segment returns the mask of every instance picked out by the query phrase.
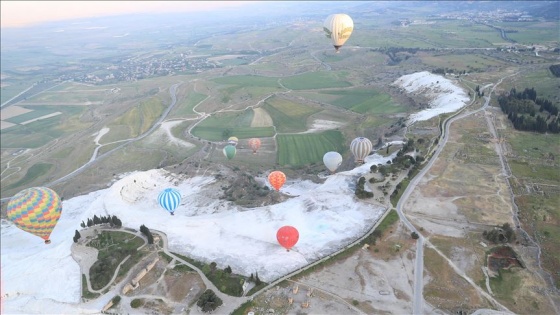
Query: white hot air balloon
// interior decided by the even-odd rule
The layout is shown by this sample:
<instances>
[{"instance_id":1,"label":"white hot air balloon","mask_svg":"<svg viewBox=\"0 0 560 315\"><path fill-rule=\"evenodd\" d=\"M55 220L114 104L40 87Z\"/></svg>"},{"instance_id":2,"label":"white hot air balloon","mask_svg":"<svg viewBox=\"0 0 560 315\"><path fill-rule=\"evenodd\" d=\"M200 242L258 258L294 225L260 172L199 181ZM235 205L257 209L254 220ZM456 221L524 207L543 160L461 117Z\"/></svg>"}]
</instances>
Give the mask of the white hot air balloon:
<instances>
[{"instance_id":1,"label":"white hot air balloon","mask_svg":"<svg viewBox=\"0 0 560 315\"><path fill-rule=\"evenodd\" d=\"M365 157L367 157L370 153L371 152L373 147L372 142L368 139L363 137L360 137L356 138L351 142L350 149L354 156L357 163L363 164L364 162Z\"/></svg>"},{"instance_id":2,"label":"white hot air balloon","mask_svg":"<svg viewBox=\"0 0 560 315\"><path fill-rule=\"evenodd\" d=\"M325 165L331 172L333 174L336 170L341 164L343 160L342 156L338 152L332 151L328 151L323 157L323 161Z\"/></svg>"},{"instance_id":3,"label":"white hot air balloon","mask_svg":"<svg viewBox=\"0 0 560 315\"><path fill-rule=\"evenodd\" d=\"M326 34L327 38L331 39L337 53L339 52L339 48L345 43L350 36L354 28L353 21L348 15L344 14L331 14L324 20L323 28Z\"/></svg>"}]
</instances>

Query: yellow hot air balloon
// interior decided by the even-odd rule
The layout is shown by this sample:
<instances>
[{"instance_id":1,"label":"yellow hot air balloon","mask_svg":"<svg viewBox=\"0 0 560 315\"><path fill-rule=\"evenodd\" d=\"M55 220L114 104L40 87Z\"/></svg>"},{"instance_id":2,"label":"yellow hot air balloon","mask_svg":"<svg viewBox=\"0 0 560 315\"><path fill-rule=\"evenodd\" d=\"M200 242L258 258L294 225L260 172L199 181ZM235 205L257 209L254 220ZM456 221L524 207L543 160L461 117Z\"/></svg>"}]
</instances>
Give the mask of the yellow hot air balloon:
<instances>
[{"instance_id":1,"label":"yellow hot air balloon","mask_svg":"<svg viewBox=\"0 0 560 315\"><path fill-rule=\"evenodd\" d=\"M327 38L331 39L337 53L339 52L339 48L345 43L350 36L354 28L353 21L348 15L344 14L331 14L324 20L323 28L326 34Z\"/></svg>"},{"instance_id":2,"label":"yellow hot air balloon","mask_svg":"<svg viewBox=\"0 0 560 315\"><path fill-rule=\"evenodd\" d=\"M7 218L15 224L19 228L25 231L40 237L44 239L46 244L50 243L49 237L57 223L61 215L62 207L62 201L54 190L44 187L33 187L21 191L11 198L7 206Z\"/></svg>"}]
</instances>

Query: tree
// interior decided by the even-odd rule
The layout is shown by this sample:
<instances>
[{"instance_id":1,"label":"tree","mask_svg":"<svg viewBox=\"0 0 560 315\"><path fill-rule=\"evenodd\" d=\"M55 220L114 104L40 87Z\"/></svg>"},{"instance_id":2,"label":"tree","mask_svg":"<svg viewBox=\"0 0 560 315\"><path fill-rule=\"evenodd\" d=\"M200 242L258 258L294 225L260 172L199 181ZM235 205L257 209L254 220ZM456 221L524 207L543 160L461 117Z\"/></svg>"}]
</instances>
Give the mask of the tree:
<instances>
[{"instance_id":1,"label":"tree","mask_svg":"<svg viewBox=\"0 0 560 315\"><path fill-rule=\"evenodd\" d=\"M256 276L255 283L257 286L261 284L262 282L259 277L258 274L258 272L256 272Z\"/></svg>"},{"instance_id":2,"label":"tree","mask_svg":"<svg viewBox=\"0 0 560 315\"><path fill-rule=\"evenodd\" d=\"M412 238L415 239L415 240L419 238L419 237L418 233L414 232L412 232L411 235Z\"/></svg>"},{"instance_id":3,"label":"tree","mask_svg":"<svg viewBox=\"0 0 560 315\"><path fill-rule=\"evenodd\" d=\"M210 265L210 270L212 273L216 270L217 266L217 263L215 262L211 262Z\"/></svg>"},{"instance_id":4,"label":"tree","mask_svg":"<svg viewBox=\"0 0 560 315\"><path fill-rule=\"evenodd\" d=\"M93 225L93 222L89 217L87 221L87 226L90 227Z\"/></svg>"},{"instance_id":5,"label":"tree","mask_svg":"<svg viewBox=\"0 0 560 315\"><path fill-rule=\"evenodd\" d=\"M80 239L81 237L81 235L78 230L75 230L75 234L74 238L76 238L76 240Z\"/></svg>"},{"instance_id":6,"label":"tree","mask_svg":"<svg viewBox=\"0 0 560 315\"><path fill-rule=\"evenodd\" d=\"M101 221L97 215L94 215L93 222L94 226L95 225L101 224Z\"/></svg>"},{"instance_id":7,"label":"tree","mask_svg":"<svg viewBox=\"0 0 560 315\"><path fill-rule=\"evenodd\" d=\"M232 270L230 266L229 265L224 269L224 273L225 272L229 274L233 273L232 272Z\"/></svg>"},{"instance_id":8,"label":"tree","mask_svg":"<svg viewBox=\"0 0 560 315\"><path fill-rule=\"evenodd\" d=\"M212 290L208 289L201 295L201 296L197 302L197 306L201 307L202 311L205 312L210 312L216 309L220 306L221 306L223 302L222 301Z\"/></svg>"},{"instance_id":9,"label":"tree","mask_svg":"<svg viewBox=\"0 0 560 315\"><path fill-rule=\"evenodd\" d=\"M85 229L86 225L83 220L80 225L83 229L84 227Z\"/></svg>"},{"instance_id":10,"label":"tree","mask_svg":"<svg viewBox=\"0 0 560 315\"><path fill-rule=\"evenodd\" d=\"M123 225L122 224L121 220L116 217L118 216L113 215L112 218L112 223L118 228L119 228Z\"/></svg>"},{"instance_id":11,"label":"tree","mask_svg":"<svg viewBox=\"0 0 560 315\"><path fill-rule=\"evenodd\" d=\"M140 227L140 231L147 237L148 243L149 244L153 244L153 236L151 232L145 225L141 225Z\"/></svg>"}]
</instances>

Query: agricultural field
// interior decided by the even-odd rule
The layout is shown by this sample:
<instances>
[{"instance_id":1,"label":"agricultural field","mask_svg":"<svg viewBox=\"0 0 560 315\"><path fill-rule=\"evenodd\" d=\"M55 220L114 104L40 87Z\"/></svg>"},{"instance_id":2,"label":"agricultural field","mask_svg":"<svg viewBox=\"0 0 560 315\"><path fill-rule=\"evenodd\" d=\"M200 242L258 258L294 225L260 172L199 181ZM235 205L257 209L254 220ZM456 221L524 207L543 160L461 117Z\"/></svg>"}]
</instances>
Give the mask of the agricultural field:
<instances>
[{"instance_id":1,"label":"agricultural field","mask_svg":"<svg viewBox=\"0 0 560 315\"><path fill-rule=\"evenodd\" d=\"M277 132L281 133L294 132L299 132L307 130L307 119L313 114L319 112L319 110L305 105L293 102L289 100L277 97L273 97L266 100L263 107L268 113L272 119Z\"/></svg>"},{"instance_id":2,"label":"agricultural field","mask_svg":"<svg viewBox=\"0 0 560 315\"><path fill-rule=\"evenodd\" d=\"M342 154L348 149L344 145L344 137L340 132L331 130L319 133L315 133L291 135L277 135L278 149L278 162L280 165L301 166L316 163L320 163L325 153L329 151L336 151Z\"/></svg>"},{"instance_id":3,"label":"agricultural field","mask_svg":"<svg viewBox=\"0 0 560 315\"><path fill-rule=\"evenodd\" d=\"M171 117L182 117L195 114L194 107L204 100L208 97L208 95L196 92L189 89L183 99L178 99L177 103L174 108L170 114Z\"/></svg>"},{"instance_id":4,"label":"agricultural field","mask_svg":"<svg viewBox=\"0 0 560 315\"><path fill-rule=\"evenodd\" d=\"M233 76L221 77L210 80L223 85L232 85L239 86L239 88L248 86L259 87L265 87L274 88L279 87L278 82L278 78L258 76L248 75L244 76Z\"/></svg>"},{"instance_id":5,"label":"agricultural field","mask_svg":"<svg viewBox=\"0 0 560 315\"><path fill-rule=\"evenodd\" d=\"M361 114L378 115L399 113L405 111L405 108L394 103L394 102L389 94L383 93L375 90L355 89L347 90L323 91L319 92L321 94L335 95L340 97L330 103L336 106L354 111Z\"/></svg>"},{"instance_id":6,"label":"agricultural field","mask_svg":"<svg viewBox=\"0 0 560 315\"><path fill-rule=\"evenodd\" d=\"M196 137L212 141L224 141L231 136L235 136L240 139L255 137L269 137L273 135L274 131L273 127L251 127L251 123L253 119L254 114L252 110L247 110L240 112L218 113L210 116L204 120L192 130L192 134Z\"/></svg>"},{"instance_id":7,"label":"agricultural field","mask_svg":"<svg viewBox=\"0 0 560 315\"><path fill-rule=\"evenodd\" d=\"M351 83L347 82L344 76L344 72L332 72L321 71L317 72L311 72L299 75L288 77L281 80L282 85L289 89L294 90L310 90L330 88L334 88L347 87L351 86Z\"/></svg>"},{"instance_id":8,"label":"agricultural field","mask_svg":"<svg viewBox=\"0 0 560 315\"><path fill-rule=\"evenodd\" d=\"M84 107L75 106L65 106L61 107L51 106L43 106L37 107L27 106L25 107L34 111L10 118L9 121L16 123L20 123L41 117L45 115L60 112L62 114L34 121L24 125L16 125L3 130L0 135L3 148L38 148L53 140L63 136L69 135L76 131L87 127L89 124L80 121L78 117L84 112Z\"/></svg>"},{"instance_id":9,"label":"agricultural field","mask_svg":"<svg viewBox=\"0 0 560 315\"><path fill-rule=\"evenodd\" d=\"M9 185L4 186L2 190L9 190L21 186L26 186L32 183L37 182L41 180L44 180L44 176L48 173L53 166L52 164L43 163L39 163L31 166L27 171L23 177L16 182Z\"/></svg>"},{"instance_id":10,"label":"agricultural field","mask_svg":"<svg viewBox=\"0 0 560 315\"><path fill-rule=\"evenodd\" d=\"M417 54L421 59L423 63L436 69L440 68L447 69L451 69L455 72L465 71L468 72L474 72L487 71L493 69L501 69L507 66L507 63L487 55L470 52L443 53L435 55L422 52L418 52Z\"/></svg>"},{"instance_id":11,"label":"agricultural field","mask_svg":"<svg viewBox=\"0 0 560 315\"><path fill-rule=\"evenodd\" d=\"M538 40L538 42L552 42L550 43L558 42L558 34L550 31L552 29L558 29L560 26L560 22L556 21L556 22L549 21L545 22L535 21L531 22L527 21L528 22L500 22L492 23L511 32L507 33L508 37L520 44L528 45L532 45Z\"/></svg>"}]
</instances>

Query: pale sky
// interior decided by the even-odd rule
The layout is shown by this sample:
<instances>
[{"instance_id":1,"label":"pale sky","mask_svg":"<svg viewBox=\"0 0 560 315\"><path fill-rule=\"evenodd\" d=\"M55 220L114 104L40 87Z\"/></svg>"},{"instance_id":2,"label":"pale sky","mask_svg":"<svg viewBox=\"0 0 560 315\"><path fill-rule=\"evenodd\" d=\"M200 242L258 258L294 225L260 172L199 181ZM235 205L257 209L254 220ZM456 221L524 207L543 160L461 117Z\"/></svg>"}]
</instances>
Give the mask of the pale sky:
<instances>
[{"instance_id":1,"label":"pale sky","mask_svg":"<svg viewBox=\"0 0 560 315\"><path fill-rule=\"evenodd\" d=\"M1 17L0 22L1 27L10 27L27 26L43 22L60 20L114 15L135 13L158 12L182 12L205 11L220 8L234 7L251 3L255 3L255 1L6 1L2 0L0 3L1 7L0 13Z\"/></svg>"}]
</instances>

